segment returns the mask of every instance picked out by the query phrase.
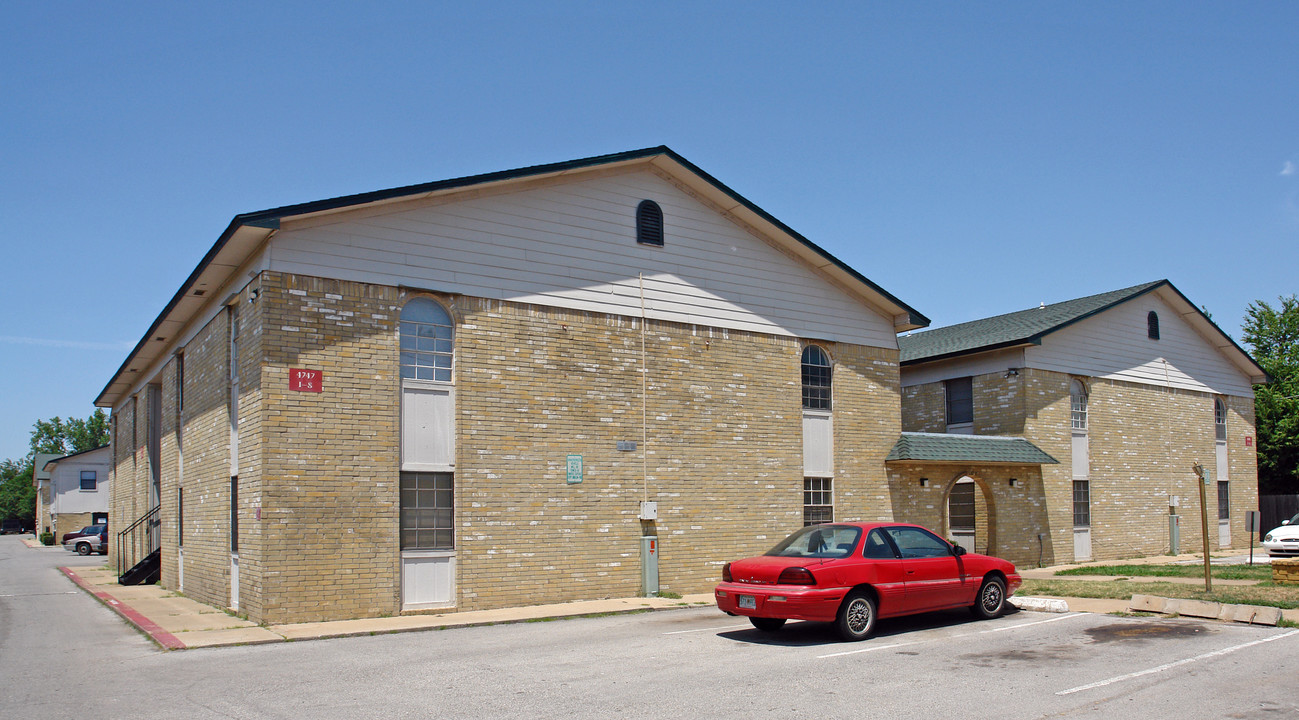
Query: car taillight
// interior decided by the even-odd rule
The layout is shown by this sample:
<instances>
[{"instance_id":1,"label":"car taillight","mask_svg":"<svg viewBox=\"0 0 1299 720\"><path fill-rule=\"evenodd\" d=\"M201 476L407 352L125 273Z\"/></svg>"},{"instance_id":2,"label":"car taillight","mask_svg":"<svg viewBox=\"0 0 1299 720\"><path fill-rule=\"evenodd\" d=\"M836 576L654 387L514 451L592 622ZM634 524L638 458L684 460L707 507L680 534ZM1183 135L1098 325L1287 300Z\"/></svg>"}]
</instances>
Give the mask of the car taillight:
<instances>
[{"instance_id":1,"label":"car taillight","mask_svg":"<svg viewBox=\"0 0 1299 720\"><path fill-rule=\"evenodd\" d=\"M801 567L791 567L782 571L777 581L777 584L784 585L815 585L816 582L812 574L808 569Z\"/></svg>"},{"instance_id":2,"label":"car taillight","mask_svg":"<svg viewBox=\"0 0 1299 720\"><path fill-rule=\"evenodd\" d=\"M732 582L733 578L731 572L731 563L726 563L723 568L722 573L722 582Z\"/></svg>"}]
</instances>

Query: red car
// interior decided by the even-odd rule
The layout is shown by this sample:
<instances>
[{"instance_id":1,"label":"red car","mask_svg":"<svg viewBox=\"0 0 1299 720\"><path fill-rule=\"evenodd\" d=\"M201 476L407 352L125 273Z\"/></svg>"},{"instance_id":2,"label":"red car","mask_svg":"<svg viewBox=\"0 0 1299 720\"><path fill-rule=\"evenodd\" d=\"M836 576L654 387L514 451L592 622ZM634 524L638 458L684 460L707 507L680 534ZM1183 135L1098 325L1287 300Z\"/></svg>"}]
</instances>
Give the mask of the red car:
<instances>
[{"instance_id":1,"label":"red car","mask_svg":"<svg viewBox=\"0 0 1299 720\"><path fill-rule=\"evenodd\" d=\"M716 605L724 612L747 616L758 630L774 632L791 620L834 622L841 638L850 641L865 639L873 633L878 619L967 606L979 618L993 618L1003 613L1007 599L1023 583L1012 562L968 552L920 526L895 523L834 523L803 527L764 555L725 564L722 583L715 588Z\"/></svg>"}]
</instances>

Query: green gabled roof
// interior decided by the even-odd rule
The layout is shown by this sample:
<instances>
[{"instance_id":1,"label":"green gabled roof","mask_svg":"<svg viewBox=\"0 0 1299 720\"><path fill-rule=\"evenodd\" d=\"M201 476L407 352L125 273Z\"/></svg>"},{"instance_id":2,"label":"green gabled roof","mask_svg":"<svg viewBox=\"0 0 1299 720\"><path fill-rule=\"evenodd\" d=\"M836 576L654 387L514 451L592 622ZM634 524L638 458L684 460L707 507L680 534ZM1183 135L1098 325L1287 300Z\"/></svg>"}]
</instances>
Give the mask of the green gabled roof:
<instances>
[{"instance_id":1,"label":"green gabled roof","mask_svg":"<svg viewBox=\"0 0 1299 720\"><path fill-rule=\"evenodd\" d=\"M1025 439L1015 437L925 433L904 432L886 457L885 461L956 462L963 463L1028 465L1059 464L1058 461Z\"/></svg>"},{"instance_id":2,"label":"green gabled roof","mask_svg":"<svg viewBox=\"0 0 1299 720\"><path fill-rule=\"evenodd\" d=\"M1166 279L1131 287L1053 304L898 337L902 365L1001 348L1040 343L1042 337L1168 283Z\"/></svg>"}]
</instances>

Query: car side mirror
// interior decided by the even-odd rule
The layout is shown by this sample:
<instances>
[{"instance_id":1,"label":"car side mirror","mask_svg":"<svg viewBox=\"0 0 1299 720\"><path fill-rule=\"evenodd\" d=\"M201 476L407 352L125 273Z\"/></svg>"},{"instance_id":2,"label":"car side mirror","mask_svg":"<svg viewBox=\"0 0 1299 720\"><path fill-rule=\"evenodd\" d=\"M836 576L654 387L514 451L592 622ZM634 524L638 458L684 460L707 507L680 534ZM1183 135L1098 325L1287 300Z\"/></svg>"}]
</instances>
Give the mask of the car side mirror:
<instances>
[{"instance_id":1,"label":"car side mirror","mask_svg":"<svg viewBox=\"0 0 1299 720\"><path fill-rule=\"evenodd\" d=\"M955 544L952 546L953 550L953 555L957 557L963 556L967 553L966 549L959 545Z\"/></svg>"},{"instance_id":2,"label":"car side mirror","mask_svg":"<svg viewBox=\"0 0 1299 720\"><path fill-rule=\"evenodd\" d=\"M1283 520L1281 524L1284 526L1290 524L1290 520L1286 519L1288 520Z\"/></svg>"}]
</instances>

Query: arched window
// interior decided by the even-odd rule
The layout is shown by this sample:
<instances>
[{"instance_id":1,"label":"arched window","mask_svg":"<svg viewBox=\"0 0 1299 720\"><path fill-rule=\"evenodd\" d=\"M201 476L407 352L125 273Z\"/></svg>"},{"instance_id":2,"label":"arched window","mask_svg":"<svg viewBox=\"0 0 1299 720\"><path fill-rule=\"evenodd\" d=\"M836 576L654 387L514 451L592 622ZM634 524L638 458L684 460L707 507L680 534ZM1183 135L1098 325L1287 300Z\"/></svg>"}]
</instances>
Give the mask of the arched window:
<instances>
[{"instance_id":1,"label":"arched window","mask_svg":"<svg viewBox=\"0 0 1299 720\"><path fill-rule=\"evenodd\" d=\"M662 247L664 243L663 224L663 214L659 205L651 200L642 200L637 207L636 218L636 238L638 243Z\"/></svg>"},{"instance_id":2,"label":"arched window","mask_svg":"<svg viewBox=\"0 0 1299 720\"><path fill-rule=\"evenodd\" d=\"M802 353L802 399L804 409L831 410L831 365L825 350L815 345L808 345Z\"/></svg>"},{"instance_id":3,"label":"arched window","mask_svg":"<svg viewBox=\"0 0 1299 720\"><path fill-rule=\"evenodd\" d=\"M1070 385L1071 411L1071 429L1086 430L1087 426L1087 414L1088 396L1086 387L1080 380L1074 379Z\"/></svg>"},{"instance_id":4,"label":"arched window","mask_svg":"<svg viewBox=\"0 0 1299 720\"><path fill-rule=\"evenodd\" d=\"M1154 311L1149 311L1147 317L1148 338L1155 340L1160 340L1159 319L1157 313Z\"/></svg>"},{"instance_id":5,"label":"arched window","mask_svg":"<svg viewBox=\"0 0 1299 720\"><path fill-rule=\"evenodd\" d=\"M1225 404L1221 398L1215 398L1214 404L1215 408L1215 438L1219 441L1225 441L1227 436L1226 434L1227 426L1227 412Z\"/></svg>"},{"instance_id":6,"label":"arched window","mask_svg":"<svg viewBox=\"0 0 1299 720\"><path fill-rule=\"evenodd\" d=\"M402 378L448 382L452 381L452 366L454 325L448 312L438 303L428 298L419 297L411 300L404 306L400 314L400 361Z\"/></svg>"}]
</instances>

